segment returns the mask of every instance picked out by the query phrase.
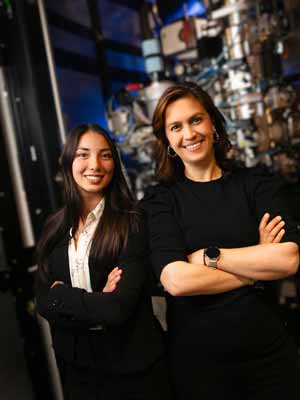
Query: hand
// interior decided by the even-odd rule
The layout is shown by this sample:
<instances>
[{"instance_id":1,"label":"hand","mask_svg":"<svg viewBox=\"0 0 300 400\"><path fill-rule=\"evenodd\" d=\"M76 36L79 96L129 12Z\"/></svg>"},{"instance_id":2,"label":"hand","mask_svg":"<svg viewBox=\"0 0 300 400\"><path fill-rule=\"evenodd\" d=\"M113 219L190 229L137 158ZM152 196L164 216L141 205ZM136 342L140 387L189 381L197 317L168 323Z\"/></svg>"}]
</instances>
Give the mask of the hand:
<instances>
[{"instance_id":1,"label":"hand","mask_svg":"<svg viewBox=\"0 0 300 400\"><path fill-rule=\"evenodd\" d=\"M270 213L265 213L260 222L259 229L259 236L260 234L259 244L276 243L280 243L285 233L285 231L282 227L286 224L285 223L280 216L278 216L274 217L271 221L269 221L270 217Z\"/></svg>"},{"instance_id":2,"label":"hand","mask_svg":"<svg viewBox=\"0 0 300 400\"><path fill-rule=\"evenodd\" d=\"M52 288L58 285L64 285L64 282L60 281L56 281L51 285L51 289Z\"/></svg>"},{"instance_id":3,"label":"hand","mask_svg":"<svg viewBox=\"0 0 300 400\"><path fill-rule=\"evenodd\" d=\"M120 281L122 273L122 269L121 269L118 267L117 267L113 269L108 276L106 284L103 290L103 292L112 292L116 289L117 285L118 282Z\"/></svg>"},{"instance_id":4,"label":"hand","mask_svg":"<svg viewBox=\"0 0 300 400\"><path fill-rule=\"evenodd\" d=\"M190 263L199 264L203 264L203 255L204 249L200 249L192 253L187 256L189 264Z\"/></svg>"}]
</instances>

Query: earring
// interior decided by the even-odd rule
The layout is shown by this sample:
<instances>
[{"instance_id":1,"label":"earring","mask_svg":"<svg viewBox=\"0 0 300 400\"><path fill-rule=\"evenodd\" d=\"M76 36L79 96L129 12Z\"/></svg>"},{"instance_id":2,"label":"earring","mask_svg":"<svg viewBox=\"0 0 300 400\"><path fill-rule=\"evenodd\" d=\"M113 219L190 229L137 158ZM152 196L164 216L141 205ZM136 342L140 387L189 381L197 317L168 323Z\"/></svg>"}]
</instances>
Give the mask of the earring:
<instances>
[{"instance_id":1,"label":"earring","mask_svg":"<svg viewBox=\"0 0 300 400\"><path fill-rule=\"evenodd\" d=\"M220 141L220 136L218 132L217 132L215 128L214 127L213 135L215 144L216 143Z\"/></svg>"},{"instance_id":2,"label":"earring","mask_svg":"<svg viewBox=\"0 0 300 400\"><path fill-rule=\"evenodd\" d=\"M177 155L176 153L170 145L168 145L167 149L167 153L170 158L174 158L178 156Z\"/></svg>"}]
</instances>

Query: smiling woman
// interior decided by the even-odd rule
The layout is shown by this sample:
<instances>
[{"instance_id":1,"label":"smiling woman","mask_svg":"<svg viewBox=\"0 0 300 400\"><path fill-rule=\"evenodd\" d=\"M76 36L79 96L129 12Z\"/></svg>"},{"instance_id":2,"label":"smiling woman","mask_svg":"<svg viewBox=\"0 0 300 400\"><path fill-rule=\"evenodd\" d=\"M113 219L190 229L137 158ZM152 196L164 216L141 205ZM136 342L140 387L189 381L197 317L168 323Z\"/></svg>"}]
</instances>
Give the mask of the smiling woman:
<instances>
[{"instance_id":1,"label":"smiling woman","mask_svg":"<svg viewBox=\"0 0 300 400\"><path fill-rule=\"evenodd\" d=\"M211 119L204 107L194 96L188 96L177 100L167 107L165 115L165 130L169 145L178 156L184 164L186 176L191 176L199 172L199 165L204 164L216 164L215 160L214 145L216 138L215 129ZM214 172L215 178L221 177L221 170L218 166Z\"/></svg>"},{"instance_id":2,"label":"smiling woman","mask_svg":"<svg viewBox=\"0 0 300 400\"><path fill-rule=\"evenodd\" d=\"M261 168L240 168L225 158L230 145L226 131L224 118L207 93L193 82L183 82L167 89L158 102L153 118L154 133L157 138L157 172L159 184L150 188L141 203L148 216L149 246L153 269L165 290L168 307L168 340L171 374L176 400L215 400L219 399L242 400L270 400L293 399L298 390L300 367L296 348L278 317L263 300L253 284L255 280L265 281L279 279L294 274L298 268L300 235L284 197L284 183Z\"/></svg>"},{"instance_id":3,"label":"smiling woman","mask_svg":"<svg viewBox=\"0 0 300 400\"><path fill-rule=\"evenodd\" d=\"M157 176L159 180L170 183L182 178L187 175L195 173L199 175L199 163L204 165L208 163L212 166L216 167L215 176L221 175L219 170L227 171L230 167L231 163L226 157L228 150L231 146L225 127L223 116L215 106L206 92L199 90L192 84L189 86L173 86L163 95L158 103L153 120L153 124L154 132L159 139L157 142L156 156L157 162Z\"/></svg>"},{"instance_id":4,"label":"smiling woman","mask_svg":"<svg viewBox=\"0 0 300 400\"><path fill-rule=\"evenodd\" d=\"M48 220L38 246L38 268L36 294L38 312L48 320L52 327L54 348L57 358L66 366L63 383L66 400L93 399L113 400L137 398L141 400L170 399L170 391L165 363L162 331L158 322L154 317L148 287L148 277L145 236L141 214L134 204L123 174L117 150L109 135L99 125L80 125L72 131L67 140L61 158L61 164L65 201L65 206Z\"/></svg>"},{"instance_id":5,"label":"smiling woman","mask_svg":"<svg viewBox=\"0 0 300 400\"><path fill-rule=\"evenodd\" d=\"M114 170L114 162L111 149L105 137L94 131L88 131L81 136L75 155L72 166L72 173L75 182L81 195L86 212L88 212L94 208L104 195L103 191L109 184L112 178Z\"/></svg>"}]
</instances>

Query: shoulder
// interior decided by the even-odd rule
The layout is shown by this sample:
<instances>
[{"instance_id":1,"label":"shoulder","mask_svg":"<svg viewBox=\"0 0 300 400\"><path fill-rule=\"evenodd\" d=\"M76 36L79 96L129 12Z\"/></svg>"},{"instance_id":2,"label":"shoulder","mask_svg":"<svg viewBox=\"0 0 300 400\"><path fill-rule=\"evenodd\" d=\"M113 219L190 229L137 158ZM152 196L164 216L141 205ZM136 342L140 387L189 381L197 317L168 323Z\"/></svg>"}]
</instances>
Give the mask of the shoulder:
<instances>
[{"instance_id":1,"label":"shoulder","mask_svg":"<svg viewBox=\"0 0 300 400\"><path fill-rule=\"evenodd\" d=\"M279 179L279 177L271 173L267 167L263 165L252 167L239 167L233 170L228 174L228 178L234 181L240 182L240 181L247 185L251 185L250 186L258 184L262 182L274 179Z\"/></svg>"},{"instance_id":2,"label":"shoulder","mask_svg":"<svg viewBox=\"0 0 300 400\"><path fill-rule=\"evenodd\" d=\"M276 198L283 198L286 196L287 188L287 183L285 179L280 175L272 172L266 166L260 165L254 167L248 168L244 168L237 172L237 176L240 182L247 194L250 199L259 199L264 201L264 202L273 200Z\"/></svg>"},{"instance_id":3,"label":"shoulder","mask_svg":"<svg viewBox=\"0 0 300 400\"><path fill-rule=\"evenodd\" d=\"M247 168L243 168L243 173L251 179L267 178L272 177L275 175L264 165L256 165L258 166Z\"/></svg>"},{"instance_id":4,"label":"shoulder","mask_svg":"<svg viewBox=\"0 0 300 400\"><path fill-rule=\"evenodd\" d=\"M142 200L140 201L146 201L154 197L161 196L166 196L170 195L171 191L171 189L173 185L160 184L156 184L151 186L150 186L145 190L145 194Z\"/></svg>"},{"instance_id":5,"label":"shoulder","mask_svg":"<svg viewBox=\"0 0 300 400\"><path fill-rule=\"evenodd\" d=\"M46 240L51 242L53 246L57 244L58 246L62 240L64 241L71 228L70 224L68 224L66 216L66 211L65 206L50 216L46 220L41 233L40 241L47 239Z\"/></svg>"},{"instance_id":6,"label":"shoulder","mask_svg":"<svg viewBox=\"0 0 300 400\"><path fill-rule=\"evenodd\" d=\"M51 227L57 224L58 221L60 221L65 218L66 210L65 206L54 213L49 215L46 220L45 222L44 229L49 229L49 227Z\"/></svg>"},{"instance_id":7,"label":"shoulder","mask_svg":"<svg viewBox=\"0 0 300 400\"><path fill-rule=\"evenodd\" d=\"M68 237L67 235L69 231L65 216L65 208L62 208L54 214L50 215L47 219L45 223L38 241L35 255L37 259L37 263L43 263L50 255L54 250L56 248L64 244Z\"/></svg>"},{"instance_id":8,"label":"shoulder","mask_svg":"<svg viewBox=\"0 0 300 400\"><path fill-rule=\"evenodd\" d=\"M145 204L150 203L154 201L168 201L172 196L172 186L161 184L157 184L149 187L145 190L145 194L142 200L141 199L139 204L141 205L141 206Z\"/></svg>"},{"instance_id":9,"label":"shoulder","mask_svg":"<svg viewBox=\"0 0 300 400\"><path fill-rule=\"evenodd\" d=\"M238 166L234 168L229 172L228 171L228 176L230 176L238 178L245 178L250 179L254 177L265 176L271 176L272 174L266 166L262 165L252 167Z\"/></svg>"},{"instance_id":10,"label":"shoulder","mask_svg":"<svg viewBox=\"0 0 300 400\"><path fill-rule=\"evenodd\" d=\"M252 168L248 168L248 171L245 173L248 183L254 190L260 188L265 188L265 189L269 188L273 190L284 187L286 182L282 176L271 171L264 165L260 165Z\"/></svg>"},{"instance_id":11,"label":"shoulder","mask_svg":"<svg viewBox=\"0 0 300 400\"><path fill-rule=\"evenodd\" d=\"M172 199L172 190L171 186L161 184L157 184L146 189L145 194L143 198L139 203L139 207L143 210L144 214L148 215L149 214L155 213L165 208L171 208L173 200Z\"/></svg>"}]
</instances>

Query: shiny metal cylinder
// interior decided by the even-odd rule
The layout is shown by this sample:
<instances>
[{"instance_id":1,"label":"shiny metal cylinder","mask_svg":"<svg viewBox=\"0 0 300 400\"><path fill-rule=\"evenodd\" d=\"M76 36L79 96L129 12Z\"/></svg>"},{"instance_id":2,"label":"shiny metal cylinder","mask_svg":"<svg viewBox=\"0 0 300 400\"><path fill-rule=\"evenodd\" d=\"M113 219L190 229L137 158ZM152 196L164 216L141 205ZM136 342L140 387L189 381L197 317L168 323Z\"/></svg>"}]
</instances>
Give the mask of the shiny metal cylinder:
<instances>
[{"instance_id":1,"label":"shiny metal cylinder","mask_svg":"<svg viewBox=\"0 0 300 400\"><path fill-rule=\"evenodd\" d=\"M37 314L38 321L42 334L47 359L50 378L52 385L52 391L54 396L54 400L64 400L64 398L62 386L59 371L57 365L55 356L53 348L50 328L48 322L41 315Z\"/></svg>"},{"instance_id":2,"label":"shiny metal cylinder","mask_svg":"<svg viewBox=\"0 0 300 400\"><path fill-rule=\"evenodd\" d=\"M35 239L31 219L28 202L23 179L22 171L18 154L18 148L15 129L15 125L12 112L8 89L7 90L5 72L4 67L0 67L0 118L2 126L10 172L15 199L21 234L23 244L25 248L33 247L35 244Z\"/></svg>"},{"instance_id":3,"label":"shiny metal cylinder","mask_svg":"<svg viewBox=\"0 0 300 400\"><path fill-rule=\"evenodd\" d=\"M157 104L159 99L164 92L167 88L173 85L174 84L170 81L154 81L156 82L152 82L149 86L144 89L144 94L149 118L152 118L153 115Z\"/></svg>"},{"instance_id":4,"label":"shiny metal cylinder","mask_svg":"<svg viewBox=\"0 0 300 400\"><path fill-rule=\"evenodd\" d=\"M232 25L239 25L243 23L245 18L244 14L242 12L238 11L233 13L228 17L229 24Z\"/></svg>"},{"instance_id":5,"label":"shiny metal cylinder","mask_svg":"<svg viewBox=\"0 0 300 400\"><path fill-rule=\"evenodd\" d=\"M245 54L243 43L243 32L241 27L239 26L231 26L226 29L225 33L228 46L229 55L231 60L235 60L243 58Z\"/></svg>"},{"instance_id":6,"label":"shiny metal cylinder","mask_svg":"<svg viewBox=\"0 0 300 400\"><path fill-rule=\"evenodd\" d=\"M66 134L65 127L62 110L60 97L56 75L55 68L54 58L51 43L48 26L45 8L44 0L39 0L37 1L41 24L42 32L48 66L53 97L59 128L59 133L61 144L64 144L66 139Z\"/></svg>"}]
</instances>

